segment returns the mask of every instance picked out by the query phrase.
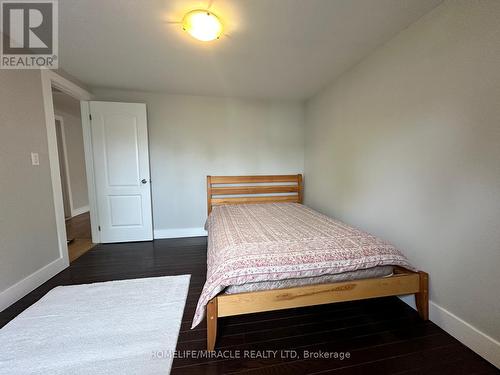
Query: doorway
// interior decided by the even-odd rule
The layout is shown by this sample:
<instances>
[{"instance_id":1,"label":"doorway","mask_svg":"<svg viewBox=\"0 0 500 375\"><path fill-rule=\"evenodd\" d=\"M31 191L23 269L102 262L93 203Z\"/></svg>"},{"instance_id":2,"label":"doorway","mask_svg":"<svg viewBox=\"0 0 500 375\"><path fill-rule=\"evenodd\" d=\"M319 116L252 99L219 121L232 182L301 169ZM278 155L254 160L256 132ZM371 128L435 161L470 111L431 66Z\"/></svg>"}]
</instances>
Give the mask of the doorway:
<instances>
[{"instance_id":1,"label":"doorway","mask_svg":"<svg viewBox=\"0 0 500 375\"><path fill-rule=\"evenodd\" d=\"M81 102L80 103L82 117L81 121L84 128L84 135L89 125L84 122L85 117L84 114L88 115L88 101L92 99L91 95L88 91L53 71L49 70L41 70L40 74L41 76L42 90L47 136L48 152L54 209L57 233L57 239L59 254L59 258L54 261L57 266L58 273L69 266L69 258L67 242L65 217L58 151L57 140L56 126L52 92L54 88ZM92 202L92 196L91 187L93 183L92 178L92 174L87 173L89 196L90 216L93 217L95 210L95 206ZM87 145L85 145L85 161L86 169L89 164L87 160ZM92 228L92 238L95 238L94 243L98 243L98 236L94 235L94 231Z\"/></svg>"},{"instance_id":2,"label":"doorway","mask_svg":"<svg viewBox=\"0 0 500 375\"><path fill-rule=\"evenodd\" d=\"M53 88L79 101L83 135L84 155L88 197L89 221L82 217L90 226L92 243L112 242L148 241L153 239L151 208L151 191L149 173L149 153L148 146L146 108L145 104L92 102L92 96L89 92L53 71L42 70L41 75L47 133L51 178L60 258L56 259L64 270L69 264L66 226L57 141L56 122L54 110ZM134 153L137 157L134 163L125 163ZM139 168L133 181L130 170ZM125 143L134 147L124 147ZM100 136L95 135L100 132Z\"/></svg>"},{"instance_id":3,"label":"doorway","mask_svg":"<svg viewBox=\"0 0 500 375\"><path fill-rule=\"evenodd\" d=\"M80 101L52 86L52 96L54 113L61 186L67 242L68 260L72 262L94 247L91 234L91 223L86 171L83 132L80 105Z\"/></svg>"}]
</instances>

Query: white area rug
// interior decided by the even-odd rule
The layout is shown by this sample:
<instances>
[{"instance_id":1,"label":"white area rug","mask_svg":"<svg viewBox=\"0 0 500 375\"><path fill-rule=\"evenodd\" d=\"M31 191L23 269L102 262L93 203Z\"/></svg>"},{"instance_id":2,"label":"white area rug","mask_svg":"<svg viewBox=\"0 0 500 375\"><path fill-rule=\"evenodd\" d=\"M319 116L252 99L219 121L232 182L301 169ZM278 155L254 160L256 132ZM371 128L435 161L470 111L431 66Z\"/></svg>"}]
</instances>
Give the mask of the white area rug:
<instances>
[{"instance_id":1,"label":"white area rug","mask_svg":"<svg viewBox=\"0 0 500 375\"><path fill-rule=\"evenodd\" d=\"M95 375L132 374L136 375L169 374L172 362L171 356L165 354L175 350L189 285L190 275L127 280L81 285L58 287L54 289L0 330L0 375L38 374Z\"/></svg>"}]
</instances>

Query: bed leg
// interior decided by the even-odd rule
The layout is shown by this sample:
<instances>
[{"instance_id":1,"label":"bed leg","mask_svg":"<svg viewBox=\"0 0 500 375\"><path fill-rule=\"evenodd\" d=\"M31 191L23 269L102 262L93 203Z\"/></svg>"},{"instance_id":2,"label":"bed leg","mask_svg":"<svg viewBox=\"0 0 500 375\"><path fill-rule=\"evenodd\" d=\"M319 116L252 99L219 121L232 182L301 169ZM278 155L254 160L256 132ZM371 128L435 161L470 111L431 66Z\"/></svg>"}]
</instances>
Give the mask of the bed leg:
<instances>
[{"instance_id":1,"label":"bed leg","mask_svg":"<svg viewBox=\"0 0 500 375\"><path fill-rule=\"evenodd\" d=\"M424 320L429 320L429 303L428 280L428 274L422 271L419 271L419 287L420 291L415 294L415 299L417 310L420 316Z\"/></svg>"},{"instance_id":2,"label":"bed leg","mask_svg":"<svg viewBox=\"0 0 500 375\"><path fill-rule=\"evenodd\" d=\"M212 352L215 348L215 345L217 333L217 297L215 297L209 301L207 305L207 350Z\"/></svg>"}]
</instances>

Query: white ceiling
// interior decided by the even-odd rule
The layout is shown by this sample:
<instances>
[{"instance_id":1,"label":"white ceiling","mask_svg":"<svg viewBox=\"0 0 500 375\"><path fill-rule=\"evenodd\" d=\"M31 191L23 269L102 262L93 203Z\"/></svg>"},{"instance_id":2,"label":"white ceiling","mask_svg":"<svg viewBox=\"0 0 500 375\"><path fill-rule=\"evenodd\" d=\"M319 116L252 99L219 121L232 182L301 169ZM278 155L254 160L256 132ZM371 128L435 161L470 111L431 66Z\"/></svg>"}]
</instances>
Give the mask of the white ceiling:
<instances>
[{"instance_id":1,"label":"white ceiling","mask_svg":"<svg viewBox=\"0 0 500 375\"><path fill-rule=\"evenodd\" d=\"M308 98L390 38L439 4L442 0L207 0L203 1L179 0L63 0L59 2L60 22L60 66L69 73L91 86L188 94L266 98L295 99ZM184 13L192 9L205 8L211 2L212 11L220 16L225 23L227 36L218 41L205 43L195 41L181 30L180 24L171 23L181 20Z\"/></svg>"}]
</instances>

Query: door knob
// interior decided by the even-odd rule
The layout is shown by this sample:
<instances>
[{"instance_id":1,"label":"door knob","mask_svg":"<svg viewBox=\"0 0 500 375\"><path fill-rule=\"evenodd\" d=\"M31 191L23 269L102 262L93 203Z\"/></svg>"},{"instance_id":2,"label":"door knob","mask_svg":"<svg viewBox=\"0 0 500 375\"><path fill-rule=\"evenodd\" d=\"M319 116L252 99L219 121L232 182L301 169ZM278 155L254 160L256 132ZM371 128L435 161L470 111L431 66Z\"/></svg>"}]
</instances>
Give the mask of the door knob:
<instances>
[{"instance_id":1,"label":"door knob","mask_svg":"<svg viewBox=\"0 0 500 375\"><path fill-rule=\"evenodd\" d=\"M142 179L141 182L142 184L146 184L147 182L147 180L146 179Z\"/></svg>"}]
</instances>

